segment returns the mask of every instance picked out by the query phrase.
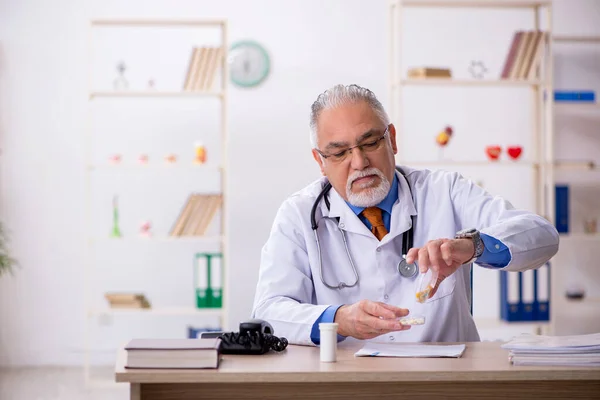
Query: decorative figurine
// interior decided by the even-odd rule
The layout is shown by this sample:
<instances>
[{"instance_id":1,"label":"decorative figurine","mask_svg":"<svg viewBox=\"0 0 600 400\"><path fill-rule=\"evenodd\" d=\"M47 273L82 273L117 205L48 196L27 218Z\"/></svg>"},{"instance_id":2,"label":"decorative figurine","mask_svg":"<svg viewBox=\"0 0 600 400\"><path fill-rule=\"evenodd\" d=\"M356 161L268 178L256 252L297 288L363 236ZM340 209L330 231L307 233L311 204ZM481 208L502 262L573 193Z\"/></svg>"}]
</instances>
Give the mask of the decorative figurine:
<instances>
[{"instance_id":1,"label":"decorative figurine","mask_svg":"<svg viewBox=\"0 0 600 400\"><path fill-rule=\"evenodd\" d=\"M116 154L109 157L109 163L113 165L119 164L121 162L122 158L120 154Z\"/></svg>"},{"instance_id":2,"label":"decorative figurine","mask_svg":"<svg viewBox=\"0 0 600 400\"><path fill-rule=\"evenodd\" d=\"M442 147L447 145L453 133L453 130L451 126L447 126L445 129L436 136L436 142Z\"/></svg>"},{"instance_id":3,"label":"decorative figurine","mask_svg":"<svg viewBox=\"0 0 600 400\"><path fill-rule=\"evenodd\" d=\"M597 219L595 218L586 218L588 219L584 219L584 232L587 234L594 234L598 233L597 228Z\"/></svg>"},{"instance_id":4,"label":"decorative figurine","mask_svg":"<svg viewBox=\"0 0 600 400\"><path fill-rule=\"evenodd\" d=\"M155 80L152 78L150 78L147 83L148 89L154 89L155 87Z\"/></svg>"},{"instance_id":5,"label":"decorative figurine","mask_svg":"<svg viewBox=\"0 0 600 400\"><path fill-rule=\"evenodd\" d=\"M148 155L145 154L141 154L138 158L138 163L144 165L148 163Z\"/></svg>"},{"instance_id":6,"label":"decorative figurine","mask_svg":"<svg viewBox=\"0 0 600 400\"><path fill-rule=\"evenodd\" d=\"M516 160L521 156L522 152L522 147L520 146L510 146L508 147L507 148L507 153L511 159Z\"/></svg>"},{"instance_id":7,"label":"decorative figurine","mask_svg":"<svg viewBox=\"0 0 600 400\"><path fill-rule=\"evenodd\" d=\"M567 299L572 300L582 300L585 296L585 289L582 284L578 283L568 283L566 289L566 295Z\"/></svg>"},{"instance_id":8,"label":"decorative figurine","mask_svg":"<svg viewBox=\"0 0 600 400\"><path fill-rule=\"evenodd\" d=\"M165 161L168 163L175 163L177 160L177 156L174 154L171 153L166 156L165 157Z\"/></svg>"},{"instance_id":9,"label":"decorative figurine","mask_svg":"<svg viewBox=\"0 0 600 400\"><path fill-rule=\"evenodd\" d=\"M194 164L204 164L206 161L206 150L202 142L196 142L195 145L195 153Z\"/></svg>"},{"instance_id":10,"label":"decorative figurine","mask_svg":"<svg viewBox=\"0 0 600 400\"><path fill-rule=\"evenodd\" d=\"M122 237L122 235L118 224L119 224L118 202L118 196L115 195L113 198L113 226L111 236L114 237Z\"/></svg>"},{"instance_id":11,"label":"decorative figurine","mask_svg":"<svg viewBox=\"0 0 600 400\"><path fill-rule=\"evenodd\" d=\"M440 146L439 149L439 160L443 159L443 152L444 148L449 142L453 133L453 128L450 126L446 126L445 129L436 136L436 143Z\"/></svg>"},{"instance_id":12,"label":"decorative figurine","mask_svg":"<svg viewBox=\"0 0 600 400\"><path fill-rule=\"evenodd\" d=\"M140 235L144 237L151 237L152 235L151 231L150 233L151 225L150 221L146 221L142 223L140 227Z\"/></svg>"},{"instance_id":13,"label":"decorative figurine","mask_svg":"<svg viewBox=\"0 0 600 400\"><path fill-rule=\"evenodd\" d=\"M496 145L486 146L486 153L490 160L494 161L498 160L499 157L502 151L500 146Z\"/></svg>"},{"instance_id":14,"label":"decorative figurine","mask_svg":"<svg viewBox=\"0 0 600 400\"><path fill-rule=\"evenodd\" d=\"M469 71L472 77L478 79L483 79L485 73L489 71L488 70L482 61L471 61L471 63L469 67Z\"/></svg>"},{"instance_id":15,"label":"decorative figurine","mask_svg":"<svg viewBox=\"0 0 600 400\"><path fill-rule=\"evenodd\" d=\"M113 86L115 90L119 90L128 89L129 84L124 75L126 68L126 64L122 61L117 64L117 70L119 74L119 75L113 82Z\"/></svg>"}]
</instances>

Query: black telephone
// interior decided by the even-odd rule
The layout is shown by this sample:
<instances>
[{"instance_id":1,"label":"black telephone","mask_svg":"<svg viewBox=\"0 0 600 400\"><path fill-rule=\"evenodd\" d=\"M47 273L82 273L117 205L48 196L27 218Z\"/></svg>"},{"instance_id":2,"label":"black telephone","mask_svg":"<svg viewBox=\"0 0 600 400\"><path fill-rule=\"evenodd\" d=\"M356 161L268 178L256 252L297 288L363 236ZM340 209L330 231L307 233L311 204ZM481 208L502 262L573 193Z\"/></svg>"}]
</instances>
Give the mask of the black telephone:
<instances>
[{"instance_id":1,"label":"black telephone","mask_svg":"<svg viewBox=\"0 0 600 400\"><path fill-rule=\"evenodd\" d=\"M267 353L271 349L278 352L285 350L288 344L287 339L274 336L274 331L271 325L266 321L258 319L253 319L240 323L239 332L207 332L201 334L201 338L216 337L221 338L221 354L262 354Z\"/></svg>"}]
</instances>

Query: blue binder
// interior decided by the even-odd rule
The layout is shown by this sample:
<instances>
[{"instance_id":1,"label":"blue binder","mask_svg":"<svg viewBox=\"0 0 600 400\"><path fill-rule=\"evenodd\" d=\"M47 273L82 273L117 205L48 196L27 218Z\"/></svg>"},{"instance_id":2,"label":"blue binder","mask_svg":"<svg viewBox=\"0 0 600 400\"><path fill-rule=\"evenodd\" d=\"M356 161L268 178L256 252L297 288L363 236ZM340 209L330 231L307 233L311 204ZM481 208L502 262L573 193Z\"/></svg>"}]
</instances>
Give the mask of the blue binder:
<instances>
[{"instance_id":1,"label":"blue binder","mask_svg":"<svg viewBox=\"0 0 600 400\"><path fill-rule=\"evenodd\" d=\"M526 283L523 278L525 272L512 272L500 271L500 311L501 319L508 322L525 321L549 321L550 313L550 289L551 285L550 278L550 263L547 263L538 270L532 270L533 275L532 288L524 288ZM528 301L523 297L525 289L531 289L533 293L532 301ZM517 288L511 286L511 279L509 279L509 274L516 275ZM515 293L515 289L517 294L516 298L510 299L509 292ZM515 284L514 279L512 284Z\"/></svg>"},{"instance_id":2,"label":"blue binder","mask_svg":"<svg viewBox=\"0 0 600 400\"><path fill-rule=\"evenodd\" d=\"M555 185L555 222L556 228L559 233L569 233L569 186L565 185Z\"/></svg>"}]
</instances>

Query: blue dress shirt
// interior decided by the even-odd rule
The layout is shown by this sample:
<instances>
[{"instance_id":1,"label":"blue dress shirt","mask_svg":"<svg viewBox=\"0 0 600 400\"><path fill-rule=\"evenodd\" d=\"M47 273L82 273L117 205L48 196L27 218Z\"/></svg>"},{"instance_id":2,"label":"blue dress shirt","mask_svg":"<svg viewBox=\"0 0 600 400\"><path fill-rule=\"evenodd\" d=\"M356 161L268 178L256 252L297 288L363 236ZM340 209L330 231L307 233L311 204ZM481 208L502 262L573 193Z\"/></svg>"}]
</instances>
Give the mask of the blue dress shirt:
<instances>
[{"instance_id":1,"label":"blue dress shirt","mask_svg":"<svg viewBox=\"0 0 600 400\"><path fill-rule=\"evenodd\" d=\"M511 258L510 252L504 243L488 235L481 233L480 235L484 245L484 251L480 257L478 257L476 261L479 266L490 268L500 268L505 266L510 262ZM388 194L377 206L382 209L382 217L387 230L390 231L391 210L398 197L398 179L395 174L392 186ZM324 322L333 322L337 311L342 305L332 305L327 308L314 323L311 330L311 339L314 344L318 345L320 341L319 323ZM360 213L365 209L362 207L357 207L347 203L352 210L367 227L371 230L371 223ZM338 334L338 341L342 341L345 337Z\"/></svg>"}]
</instances>

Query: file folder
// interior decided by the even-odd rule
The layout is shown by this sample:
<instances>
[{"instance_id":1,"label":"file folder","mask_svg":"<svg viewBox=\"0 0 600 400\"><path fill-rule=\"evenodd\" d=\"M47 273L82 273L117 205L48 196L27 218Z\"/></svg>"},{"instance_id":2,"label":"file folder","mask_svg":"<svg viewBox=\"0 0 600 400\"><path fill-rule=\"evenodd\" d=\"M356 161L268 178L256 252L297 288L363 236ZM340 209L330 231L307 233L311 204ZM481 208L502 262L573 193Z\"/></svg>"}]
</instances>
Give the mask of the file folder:
<instances>
[{"instance_id":1,"label":"file folder","mask_svg":"<svg viewBox=\"0 0 600 400\"><path fill-rule=\"evenodd\" d=\"M194 270L196 286L196 304L197 308L222 308L223 289L222 284L223 278L222 253L197 253L195 256L195 268Z\"/></svg>"},{"instance_id":2,"label":"file folder","mask_svg":"<svg viewBox=\"0 0 600 400\"><path fill-rule=\"evenodd\" d=\"M550 263L547 263L538 269L519 272L514 272L500 271L500 303L501 309L500 311L501 319L508 322L523 321L549 321L550 297Z\"/></svg>"},{"instance_id":3,"label":"file folder","mask_svg":"<svg viewBox=\"0 0 600 400\"><path fill-rule=\"evenodd\" d=\"M569 186L565 185L555 185L555 222L556 228L559 233L569 233Z\"/></svg>"}]
</instances>

